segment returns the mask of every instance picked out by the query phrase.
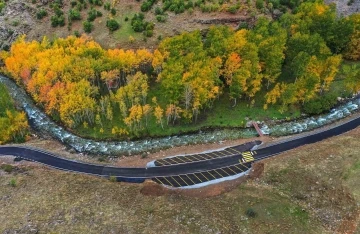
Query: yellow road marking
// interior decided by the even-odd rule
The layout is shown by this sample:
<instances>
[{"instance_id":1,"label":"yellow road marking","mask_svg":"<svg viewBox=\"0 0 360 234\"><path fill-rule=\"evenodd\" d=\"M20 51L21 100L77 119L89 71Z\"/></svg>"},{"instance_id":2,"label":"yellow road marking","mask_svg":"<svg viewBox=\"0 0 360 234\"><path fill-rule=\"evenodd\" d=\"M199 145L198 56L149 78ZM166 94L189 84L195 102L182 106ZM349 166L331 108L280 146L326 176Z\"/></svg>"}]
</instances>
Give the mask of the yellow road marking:
<instances>
[{"instance_id":1,"label":"yellow road marking","mask_svg":"<svg viewBox=\"0 0 360 234\"><path fill-rule=\"evenodd\" d=\"M246 165L241 162L240 163L241 165L248 169L249 169Z\"/></svg>"},{"instance_id":2,"label":"yellow road marking","mask_svg":"<svg viewBox=\"0 0 360 234\"><path fill-rule=\"evenodd\" d=\"M245 158L246 160L246 162L250 162L253 161L253 158Z\"/></svg>"},{"instance_id":3,"label":"yellow road marking","mask_svg":"<svg viewBox=\"0 0 360 234\"><path fill-rule=\"evenodd\" d=\"M172 186L175 187L166 177L162 177Z\"/></svg>"},{"instance_id":4,"label":"yellow road marking","mask_svg":"<svg viewBox=\"0 0 360 234\"><path fill-rule=\"evenodd\" d=\"M193 184L196 184L187 174L186 175Z\"/></svg>"},{"instance_id":5,"label":"yellow road marking","mask_svg":"<svg viewBox=\"0 0 360 234\"><path fill-rule=\"evenodd\" d=\"M225 156L229 156L221 151L215 151Z\"/></svg>"},{"instance_id":6,"label":"yellow road marking","mask_svg":"<svg viewBox=\"0 0 360 234\"><path fill-rule=\"evenodd\" d=\"M215 180L217 178L215 177L208 171L206 171L207 173L211 175Z\"/></svg>"},{"instance_id":7,"label":"yellow road marking","mask_svg":"<svg viewBox=\"0 0 360 234\"><path fill-rule=\"evenodd\" d=\"M163 185L164 185L162 181L155 177L154 179L155 179L161 183Z\"/></svg>"},{"instance_id":8,"label":"yellow road marking","mask_svg":"<svg viewBox=\"0 0 360 234\"><path fill-rule=\"evenodd\" d=\"M208 182L209 180L202 172L199 172Z\"/></svg>"},{"instance_id":9,"label":"yellow road marking","mask_svg":"<svg viewBox=\"0 0 360 234\"><path fill-rule=\"evenodd\" d=\"M194 159L196 160L192 160L192 162L196 161L200 161L193 155L189 155L188 157L190 158L191 157Z\"/></svg>"},{"instance_id":10,"label":"yellow road marking","mask_svg":"<svg viewBox=\"0 0 360 234\"><path fill-rule=\"evenodd\" d=\"M196 159L198 160L196 161L202 161L202 160L198 158L194 155L191 156L194 157ZM197 154L197 156L198 156L198 155Z\"/></svg>"},{"instance_id":11,"label":"yellow road marking","mask_svg":"<svg viewBox=\"0 0 360 234\"><path fill-rule=\"evenodd\" d=\"M221 155L216 154L216 152L211 152L207 153L210 154L216 157L216 158L220 156Z\"/></svg>"},{"instance_id":12,"label":"yellow road marking","mask_svg":"<svg viewBox=\"0 0 360 234\"><path fill-rule=\"evenodd\" d=\"M159 160L156 160L156 162L157 162L161 165L159 166L164 165L164 164L159 161L162 159Z\"/></svg>"},{"instance_id":13,"label":"yellow road marking","mask_svg":"<svg viewBox=\"0 0 360 234\"><path fill-rule=\"evenodd\" d=\"M193 162L191 161L193 160L189 159L189 155L187 155L183 158L186 159L186 162Z\"/></svg>"},{"instance_id":14,"label":"yellow road marking","mask_svg":"<svg viewBox=\"0 0 360 234\"><path fill-rule=\"evenodd\" d=\"M238 174L236 172L229 167L226 167L233 172L234 174Z\"/></svg>"},{"instance_id":15,"label":"yellow road marking","mask_svg":"<svg viewBox=\"0 0 360 234\"><path fill-rule=\"evenodd\" d=\"M221 176L222 179L224 177L218 172L216 171L218 170L214 170L215 172Z\"/></svg>"},{"instance_id":16,"label":"yellow road marking","mask_svg":"<svg viewBox=\"0 0 360 234\"><path fill-rule=\"evenodd\" d=\"M185 163L187 162L180 158L182 157L180 156L176 158L178 159L182 162Z\"/></svg>"},{"instance_id":17,"label":"yellow road marking","mask_svg":"<svg viewBox=\"0 0 360 234\"><path fill-rule=\"evenodd\" d=\"M203 181L197 176L196 175L194 172L193 174L202 184Z\"/></svg>"},{"instance_id":18,"label":"yellow road marking","mask_svg":"<svg viewBox=\"0 0 360 234\"><path fill-rule=\"evenodd\" d=\"M225 155L231 154L230 155L234 154L226 149L222 150L225 151L227 153L229 153Z\"/></svg>"},{"instance_id":19,"label":"yellow road marking","mask_svg":"<svg viewBox=\"0 0 360 234\"><path fill-rule=\"evenodd\" d=\"M177 164L179 163L174 160L175 159L170 158L166 158L170 161L175 162L175 164ZM171 162L170 165L172 164Z\"/></svg>"},{"instance_id":20,"label":"yellow road marking","mask_svg":"<svg viewBox=\"0 0 360 234\"><path fill-rule=\"evenodd\" d=\"M220 168L221 170L225 172L229 177L231 175L229 174L222 168Z\"/></svg>"},{"instance_id":21,"label":"yellow road marking","mask_svg":"<svg viewBox=\"0 0 360 234\"><path fill-rule=\"evenodd\" d=\"M182 178L181 176L177 176L188 186L190 185L183 179Z\"/></svg>"},{"instance_id":22,"label":"yellow road marking","mask_svg":"<svg viewBox=\"0 0 360 234\"><path fill-rule=\"evenodd\" d=\"M230 150L231 150L235 152L235 154L240 154L240 152L234 149L230 148L227 149Z\"/></svg>"},{"instance_id":23,"label":"yellow road marking","mask_svg":"<svg viewBox=\"0 0 360 234\"><path fill-rule=\"evenodd\" d=\"M196 155L200 157L204 160L208 160L200 154Z\"/></svg>"},{"instance_id":24,"label":"yellow road marking","mask_svg":"<svg viewBox=\"0 0 360 234\"><path fill-rule=\"evenodd\" d=\"M217 155L215 155L215 157L212 155L209 154L211 153L205 153L206 156L207 154L210 158L217 158Z\"/></svg>"},{"instance_id":25,"label":"yellow road marking","mask_svg":"<svg viewBox=\"0 0 360 234\"><path fill-rule=\"evenodd\" d=\"M180 183L175 179L171 176L172 179L181 187Z\"/></svg>"},{"instance_id":26,"label":"yellow road marking","mask_svg":"<svg viewBox=\"0 0 360 234\"><path fill-rule=\"evenodd\" d=\"M246 163L247 162L251 162L254 161L254 158L252 157L249 157L245 158Z\"/></svg>"},{"instance_id":27,"label":"yellow road marking","mask_svg":"<svg viewBox=\"0 0 360 234\"><path fill-rule=\"evenodd\" d=\"M234 166L242 172L244 171L239 167L236 166L238 165L232 165Z\"/></svg>"}]
</instances>

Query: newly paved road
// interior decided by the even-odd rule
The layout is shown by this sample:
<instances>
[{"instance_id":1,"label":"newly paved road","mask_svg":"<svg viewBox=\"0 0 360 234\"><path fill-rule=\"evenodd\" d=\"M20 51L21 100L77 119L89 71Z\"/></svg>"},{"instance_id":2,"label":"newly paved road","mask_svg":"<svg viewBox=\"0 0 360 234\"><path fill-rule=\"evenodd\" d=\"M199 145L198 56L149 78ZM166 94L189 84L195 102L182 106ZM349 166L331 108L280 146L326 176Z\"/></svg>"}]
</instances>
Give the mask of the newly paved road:
<instances>
[{"instance_id":1,"label":"newly paved road","mask_svg":"<svg viewBox=\"0 0 360 234\"><path fill-rule=\"evenodd\" d=\"M224 156L201 161L195 161L193 162L158 166L147 168L125 168L113 167L83 163L61 158L48 152L32 148L9 146L0 147L0 155L11 155L40 163L57 169L106 177L115 176L119 181L136 182L142 182L146 179L152 179L159 183L176 187L187 186L229 176L232 176L245 171L250 167L252 162L260 160L306 144L314 143L333 136L338 135L353 129L360 125L360 117L352 119L345 123L321 132L316 132L300 138L291 138L287 141L256 150L237 153L229 148L223 150L233 153Z\"/></svg>"}]
</instances>

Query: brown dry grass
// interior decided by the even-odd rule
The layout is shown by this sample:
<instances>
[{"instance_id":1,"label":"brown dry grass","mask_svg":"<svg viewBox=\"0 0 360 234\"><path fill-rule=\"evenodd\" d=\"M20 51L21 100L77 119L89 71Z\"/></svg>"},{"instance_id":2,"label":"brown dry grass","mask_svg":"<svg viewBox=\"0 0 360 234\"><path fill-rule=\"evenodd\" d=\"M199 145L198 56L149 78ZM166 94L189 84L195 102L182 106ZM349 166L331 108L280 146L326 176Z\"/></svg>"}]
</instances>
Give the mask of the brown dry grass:
<instances>
[{"instance_id":1,"label":"brown dry grass","mask_svg":"<svg viewBox=\"0 0 360 234\"><path fill-rule=\"evenodd\" d=\"M202 24L197 22L197 20L236 18L240 17L251 18L248 12L249 6L245 0L236 1L241 4L241 10L235 15L225 12L203 13L196 8L192 14L185 12L179 15L172 12L166 12L168 15L166 23L160 23L156 20L154 11L157 6L161 6L161 1L154 5L151 11L145 13L145 19L156 24L153 37L144 39L143 33L136 33L132 31L130 24L131 19L135 13L141 12L140 7L142 2L126 0L112 1L116 2L115 7L117 14L113 17L120 23L121 27L117 32L109 32L106 26L106 20L112 15L101 7L94 7L103 13L103 16L98 18L94 21L94 29L89 35L92 37L105 48L112 48L119 47L127 49L146 48L153 49L159 44L158 35L163 38L175 35L181 32L208 28L209 24ZM73 21L69 31L66 23L64 27L51 28L50 17L54 14L52 9L50 9L48 5L44 7L49 11L49 16L37 21L34 14L33 19L37 24L32 26L28 36L28 40L41 40L43 36L53 39L57 37L65 37L69 35L73 35L74 31L83 32L82 22L86 20L90 7L88 3L88 8L81 10L82 20L78 21ZM66 16L70 8L70 1L63 1L64 5L63 10ZM26 2L29 6L35 9L35 13L38 5ZM130 43L129 36L131 36L136 40ZM237 27L237 24L227 24L230 26ZM125 17L130 18L126 23Z\"/></svg>"},{"instance_id":2,"label":"brown dry grass","mask_svg":"<svg viewBox=\"0 0 360 234\"><path fill-rule=\"evenodd\" d=\"M359 233L358 223L359 223L360 184L358 180L360 173L360 151L359 142L360 128L346 134L311 145L307 145L264 161L264 170L262 175L261 164L257 172L258 176L245 182L235 181L191 191L180 192L176 190L168 191L157 188L158 196L147 196L146 190L154 190L154 186L149 182L141 185L122 183L115 183L90 176L67 173L32 165L20 166L27 170L17 170L12 173L1 173L0 180L0 233L29 233L38 231L42 233L217 233ZM257 214L255 218L247 217L246 212L251 207ZM14 178L18 184L15 188L7 184Z\"/></svg>"}]
</instances>

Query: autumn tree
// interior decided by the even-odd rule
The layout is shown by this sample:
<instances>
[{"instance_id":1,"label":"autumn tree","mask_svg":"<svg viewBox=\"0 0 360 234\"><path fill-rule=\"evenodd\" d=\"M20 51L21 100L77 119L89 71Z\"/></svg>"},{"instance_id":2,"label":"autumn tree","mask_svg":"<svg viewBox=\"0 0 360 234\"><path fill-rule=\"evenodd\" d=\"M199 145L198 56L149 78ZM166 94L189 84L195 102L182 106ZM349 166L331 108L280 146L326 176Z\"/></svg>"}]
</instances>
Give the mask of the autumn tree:
<instances>
[{"instance_id":1,"label":"autumn tree","mask_svg":"<svg viewBox=\"0 0 360 234\"><path fill-rule=\"evenodd\" d=\"M352 60L360 60L360 13L356 14L354 14L349 17L349 19L352 23L354 26L354 30L351 36L350 35L350 40L346 47L345 52L344 54L345 58Z\"/></svg>"},{"instance_id":2,"label":"autumn tree","mask_svg":"<svg viewBox=\"0 0 360 234\"><path fill-rule=\"evenodd\" d=\"M356 93L360 91L360 66L358 65L344 65L343 68L343 72L345 80L346 86L348 89L354 93Z\"/></svg>"}]
</instances>

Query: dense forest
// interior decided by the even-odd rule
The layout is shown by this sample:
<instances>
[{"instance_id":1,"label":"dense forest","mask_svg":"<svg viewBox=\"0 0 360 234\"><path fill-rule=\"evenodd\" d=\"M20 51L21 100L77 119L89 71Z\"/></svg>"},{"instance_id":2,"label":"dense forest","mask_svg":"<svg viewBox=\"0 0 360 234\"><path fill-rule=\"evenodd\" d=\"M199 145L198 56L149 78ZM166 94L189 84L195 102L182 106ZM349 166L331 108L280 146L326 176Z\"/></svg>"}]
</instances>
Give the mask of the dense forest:
<instances>
[{"instance_id":1,"label":"dense forest","mask_svg":"<svg viewBox=\"0 0 360 234\"><path fill-rule=\"evenodd\" d=\"M161 129L183 124L197 123L201 115L211 112L215 101L226 94L229 106L233 107L244 101L249 108L259 104L265 109L274 106L282 113L295 106L308 114L317 114L329 109L336 103L336 96L328 91L339 70L343 59L360 60L360 14L337 18L334 5L326 5L321 1L302 3L292 14L286 13L277 22L260 17L253 28L240 28L236 30L226 26L212 26L205 32L195 31L164 39L155 51L112 49L105 50L88 36L61 38L50 41L46 38L39 42L35 41L27 42L25 36L19 38L12 46L9 52L1 52L1 60L4 64L3 72L11 76L30 93L35 101L52 117L70 128L91 129L98 132L111 131L112 136L121 137L143 135L151 125ZM345 87L353 93L360 90L360 66L343 67Z\"/></svg>"}]
</instances>

